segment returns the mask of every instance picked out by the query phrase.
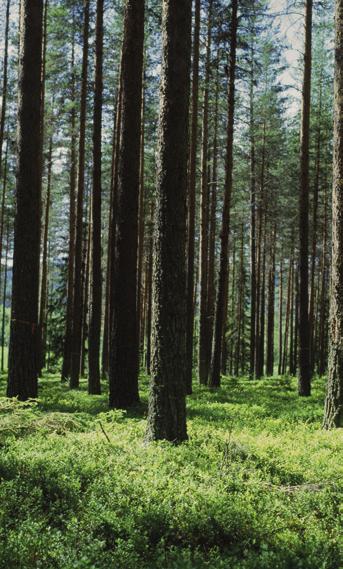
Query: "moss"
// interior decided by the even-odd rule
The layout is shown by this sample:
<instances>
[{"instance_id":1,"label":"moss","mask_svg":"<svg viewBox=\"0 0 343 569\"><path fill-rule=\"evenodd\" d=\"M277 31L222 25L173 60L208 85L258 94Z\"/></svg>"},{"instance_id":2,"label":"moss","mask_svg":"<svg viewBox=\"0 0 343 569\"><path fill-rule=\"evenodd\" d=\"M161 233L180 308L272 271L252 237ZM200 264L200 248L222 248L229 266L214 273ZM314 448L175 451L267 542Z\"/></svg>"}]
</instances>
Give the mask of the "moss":
<instances>
[{"instance_id":1,"label":"moss","mask_svg":"<svg viewBox=\"0 0 343 569\"><path fill-rule=\"evenodd\" d=\"M343 460L341 431L326 432L321 429L325 382L319 378L314 382L313 397L305 400L297 396L295 381L283 382L276 378L256 382L245 379L234 382L224 377L222 389L214 393L198 387L188 401L189 415L189 441L176 447L166 442L145 445L147 380L141 379L142 403L128 412L107 410L107 395L87 396L85 381L79 391L70 391L53 376L42 379L39 399L29 405L0 399L0 567L33 569L138 568L286 569L340 569L340 505L342 500Z\"/></svg>"}]
</instances>

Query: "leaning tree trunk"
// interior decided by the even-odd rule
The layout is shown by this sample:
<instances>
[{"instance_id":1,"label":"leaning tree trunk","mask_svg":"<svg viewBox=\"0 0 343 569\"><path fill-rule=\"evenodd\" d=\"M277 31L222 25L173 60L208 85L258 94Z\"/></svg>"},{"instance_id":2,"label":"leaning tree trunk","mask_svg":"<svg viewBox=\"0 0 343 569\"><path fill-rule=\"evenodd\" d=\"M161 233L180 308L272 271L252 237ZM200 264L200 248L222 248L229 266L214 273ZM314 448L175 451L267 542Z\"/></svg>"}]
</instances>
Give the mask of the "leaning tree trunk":
<instances>
[{"instance_id":1,"label":"leaning tree trunk","mask_svg":"<svg viewBox=\"0 0 343 569\"><path fill-rule=\"evenodd\" d=\"M335 49L335 84L334 107L335 111L334 130L334 163L333 186L332 269L330 320L330 334L327 395L325 405L324 428L343 427L343 293L343 258L342 254L343 246L343 0L336 0L335 26L336 30Z\"/></svg>"},{"instance_id":2,"label":"leaning tree trunk","mask_svg":"<svg viewBox=\"0 0 343 569\"><path fill-rule=\"evenodd\" d=\"M22 0L20 20L21 37L20 46L18 125L18 143L16 205L13 264L12 303L9 360L9 371L7 393L9 397L17 396L22 400L37 396L38 387L37 376L37 343L39 287L40 237L41 222L40 165L41 131L41 82L43 0Z\"/></svg>"},{"instance_id":3,"label":"leaning tree trunk","mask_svg":"<svg viewBox=\"0 0 343 569\"><path fill-rule=\"evenodd\" d=\"M309 262L308 258L309 252L309 146L310 124L311 89L311 55L312 33L312 0L306 0L305 17L305 45L302 102L301 147L300 165L301 169L300 180L299 213L299 273L300 277L299 296L299 378L298 388L299 395L308 397L311 393L310 335L309 306Z\"/></svg>"},{"instance_id":4,"label":"leaning tree trunk","mask_svg":"<svg viewBox=\"0 0 343 569\"><path fill-rule=\"evenodd\" d=\"M102 298L102 277L101 254L101 194L102 190L101 151L102 117L102 102L103 80L102 76L103 58L103 20L104 0L97 0L96 35L95 53L96 57L95 70L95 86L93 120L93 177L92 208L91 241L89 245L91 249L91 296L89 326L88 359L89 364L88 385L89 394L100 394L101 390L100 379L100 343Z\"/></svg>"},{"instance_id":5,"label":"leaning tree trunk","mask_svg":"<svg viewBox=\"0 0 343 569\"><path fill-rule=\"evenodd\" d=\"M225 186L224 202L222 216L221 239L220 265L219 272L217 297L216 302L212 366L209 383L210 387L215 388L220 386L220 377L222 353L223 328L225 324L224 320L225 304L227 298L228 274L228 253L230 222L230 216L233 174L233 146L234 124L235 90L236 54L238 21L237 12L238 0L232 0L230 56L230 65L228 85L228 111L227 134L226 159Z\"/></svg>"},{"instance_id":6,"label":"leaning tree trunk","mask_svg":"<svg viewBox=\"0 0 343 569\"><path fill-rule=\"evenodd\" d=\"M127 0L125 7L121 79L122 83L121 106L120 143L118 162L118 188L116 220L115 254L113 276L113 296L110 301L111 309L111 329L109 378L110 382L110 407L125 408L134 404L139 400L138 387L139 359L137 329L137 271L138 237L139 175L141 130L142 83L144 26L144 0Z\"/></svg>"},{"instance_id":7,"label":"leaning tree trunk","mask_svg":"<svg viewBox=\"0 0 343 569\"><path fill-rule=\"evenodd\" d=\"M187 308L185 296L186 274L185 242L186 234L187 154L191 41L191 0L163 0L163 52L162 61L160 123L157 184L157 209L155 219L155 254L153 274L153 342L151 391L149 401L147 440L165 439L175 442L181 442L187 438L185 397L186 393L185 381L187 358L186 342L187 322Z\"/></svg>"}]
</instances>

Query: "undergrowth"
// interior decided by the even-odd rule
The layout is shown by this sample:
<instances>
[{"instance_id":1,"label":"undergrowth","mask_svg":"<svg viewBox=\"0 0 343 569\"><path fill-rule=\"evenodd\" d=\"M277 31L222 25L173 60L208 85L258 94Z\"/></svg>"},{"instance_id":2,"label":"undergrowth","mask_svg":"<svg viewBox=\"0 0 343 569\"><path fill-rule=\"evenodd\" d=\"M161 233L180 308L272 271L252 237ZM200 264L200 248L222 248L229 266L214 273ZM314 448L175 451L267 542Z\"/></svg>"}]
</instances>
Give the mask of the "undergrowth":
<instances>
[{"instance_id":1,"label":"undergrowth","mask_svg":"<svg viewBox=\"0 0 343 569\"><path fill-rule=\"evenodd\" d=\"M128 412L108 411L107 396L88 396L84 382L80 390L71 391L54 376L47 376L41 382L39 399L25 404L0 398L0 567L10 569L270 569L342 569L342 526L343 436L340 430L326 432L321 429L324 381L316 378L312 398L298 398L294 380L276 378L260 381L224 379L223 387L214 393L198 386L188 402L189 442L178 446L165 443L144 444L147 389L147 379L141 377L142 403Z\"/></svg>"}]
</instances>

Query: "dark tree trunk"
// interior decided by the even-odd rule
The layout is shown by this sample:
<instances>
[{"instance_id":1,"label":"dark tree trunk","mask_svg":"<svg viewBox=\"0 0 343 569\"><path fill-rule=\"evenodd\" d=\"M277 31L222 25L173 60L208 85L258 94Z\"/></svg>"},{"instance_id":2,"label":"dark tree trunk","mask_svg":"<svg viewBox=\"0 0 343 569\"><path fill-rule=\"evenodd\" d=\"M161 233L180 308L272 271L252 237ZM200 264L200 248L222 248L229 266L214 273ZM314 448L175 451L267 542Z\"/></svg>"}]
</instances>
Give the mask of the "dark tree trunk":
<instances>
[{"instance_id":1,"label":"dark tree trunk","mask_svg":"<svg viewBox=\"0 0 343 569\"><path fill-rule=\"evenodd\" d=\"M194 264L195 250L195 235L196 183L197 144L198 140L198 101L199 79L200 13L200 0L194 0L195 6L195 15L193 45L192 84L191 103L190 136L188 188L187 253L187 278L186 287L187 309L187 364L185 376L186 386L188 395L192 393L193 350L194 318L194 286L195 280L194 276L195 272Z\"/></svg>"},{"instance_id":2,"label":"dark tree trunk","mask_svg":"<svg viewBox=\"0 0 343 569\"><path fill-rule=\"evenodd\" d=\"M120 140L118 163L118 189L116 219L115 254L113 276L113 286L111 302L113 309L111 317L110 366L109 374L110 384L110 407L126 408L139 401L138 386L138 378L139 368L138 364L137 309L137 275L139 176L141 128L143 50L144 28L144 0L127 0L125 7L121 78L122 82Z\"/></svg>"},{"instance_id":3,"label":"dark tree trunk","mask_svg":"<svg viewBox=\"0 0 343 569\"><path fill-rule=\"evenodd\" d=\"M267 347L266 370L266 376L273 376L274 372L274 338L275 316L275 249L276 233L274 228L272 236L272 246L269 272L268 279L268 297L267 320Z\"/></svg>"},{"instance_id":4,"label":"dark tree trunk","mask_svg":"<svg viewBox=\"0 0 343 569\"><path fill-rule=\"evenodd\" d=\"M336 34L335 39L335 74L334 107L335 112L334 131L333 189L332 248L332 270L330 316L330 334L327 394L326 398L324 416L324 427L328 429L335 427L343 427L343 297L342 293L343 287L343 257L342 253L343 247L343 0L336 0L335 21Z\"/></svg>"},{"instance_id":5,"label":"dark tree trunk","mask_svg":"<svg viewBox=\"0 0 343 569\"><path fill-rule=\"evenodd\" d=\"M153 238L154 216L153 205L151 208L150 231L149 246L148 257L147 280L148 293L147 298L147 305L146 328L146 366L147 374L150 375L151 371L151 342L152 320L152 284L153 262Z\"/></svg>"},{"instance_id":6,"label":"dark tree trunk","mask_svg":"<svg viewBox=\"0 0 343 569\"><path fill-rule=\"evenodd\" d=\"M280 262L279 277L279 354L278 371L278 375L281 375L282 367L283 340L283 263L282 258Z\"/></svg>"},{"instance_id":7,"label":"dark tree trunk","mask_svg":"<svg viewBox=\"0 0 343 569\"><path fill-rule=\"evenodd\" d=\"M147 440L165 439L175 442L180 442L187 439L186 418L186 384L185 380L187 361L186 337L187 329L187 303L185 298L186 282L186 260L185 256L186 224L187 162L189 97L191 41L191 0L163 0L163 51L162 60L160 122L158 158L157 191L157 209L155 219L155 252L153 276L153 342L151 391L149 401Z\"/></svg>"},{"instance_id":8,"label":"dark tree trunk","mask_svg":"<svg viewBox=\"0 0 343 569\"><path fill-rule=\"evenodd\" d=\"M49 143L48 160L47 185L46 196L44 225L43 242L42 267L41 286L40 298L39 319L38 357L38 370L40 376L45 365L47 324L48 284L48 244L49 222L51 199L51 184L52 162L52 136L51 134Z\"/></svg>"},{"instance_id":9,"label":"dark tree trunk","mask_svg":"<svg viewBox=\"0 0 343 569\"><path fill-rule=\"evenodd\" d=\"M210 0L208 15L208 24L206 54L205 86L204 91L203 114L202 148L201 169L201 194L200 199L201 203L200 212L200 259L199 263L200 273L200 296L199 351L198 366L199 380L201 384L207 384L209 372L208 345L210 340L209 336L208 293L208 270L209 260L208 256L209 234L209 189L208 166L208 135L209 95L210 66L211 46L212 4Z\"/></svg>"},{"instance_id":10,"label":"dark tree trunk","mask_svg":"<svg viewBox=\"0 0 343 569\"><path fill-rule=\"evenodd\" d=\"M70 375L71 366L72 336L72 330L73 324L72 320L73 310L73 298L74 268L75 246L75 227L76 205L75 199L76 197L76 171L77 167L76 146L76 117L75 100L76 96L75 89L75 33L74 29L75 25L75 17L73 11L73 33L71 51L71 100L72 106L70 114L71 125L70 156L69 200L69 234L68 257L67 297L65 333L64 344L62 370L61 377L62 381L66 381Z\"/></svg>"},{"instance_id":11,"label":"dark tree trunk","mask_svg":"<svg viewBox=\"0 0 343 569\"><path fill-rule=\"evenodd\" d=\"M102 269L101 258L102 254L101 241L101 205L102 183L101 158L102 112L102 102L103 80L102 74L103 62L103 22L104 0L97 0L95 60L95 86L93 120L93 183L92 202L91 247L91 294L89 326L88 361L89 368L88 379L88 390L90 394L101 394L100 375L100 345L102 298Z\"/></svg>"},{"instance_id":12,"label":"dark tree trunk","mask_svg":"<svg viewBox=\"0 0 343 569\"><path fill-rule=\"evenodd\" d=\"M112 266L114 262L115 226L115 215L117 188L117 181L118 161L119 149L118 149L120 134L121 109L120 105L121 95L121 83L119 77L119 87L117 91L114 106L114 124L113 129L112 152L111 176L109 208L108 231L107 254L106 281L105 298L105 308L103 334L102 359L102 377L107 377L109 369L109 350L111 311L111 287L113 278L112 271Z\"/></svg>"},{"instance_id":13,"label":"dark tree trunk","mask_svg":"<svg viewBox=\"0 0 343 569\"><path fill-rule=\"evenodd\" d=\"M144 300L143 273L144 250L145 234L145 195L144 172L145 130L145 111L144 88L144 71L143 69L142 100L141 125L140 159L139 176L139 198L138 221L138 251L137 274L137 331L139 350L139 364L142 360L141 357L144 347L144 320L143 316Z\"/></svg>"},{"instance_id":14,"label":"dark tree trunk","mask_svg":"<svg viewBox=\"0 0 343 569\"><path fill-rule=\"evenodd\" d=\"M78 173L78 182L76 204L75 245L74 254L74 269L73 292L72 327L72 339L71 344L72 348L71 357L70 388L79 388L79 383L81 364L82 314L83 305L82 282L82 252L83 230L83 214L85 171L85 141L86 119L87 93L88 71L88 55L89 47L88 43L89 33L89 0L84 0L83 46L81 88L80 113L79 140Z\"/></svg>"},{"instance_id":15,"label":"dark tree trunk","mask_svg":"<svg viewBox=\"0 0 343 569\"><path fill-rule=\"evenodd\" d=\"M7 99L8 73L8 52L9 32L9 28L10 8L11 0L7 0L6 9L6 21L5 25L4 48L3 75L2 88L2 101L0 119L0 180L2 173L2 152L4 137L6 117ZM2 241L0 245L2 247ZM1 251L0 254L1 257Z\"/></svg>"},{"instance_id":16,"label":"dark tree trunk","mask_svg":"<svg viewBox=\"0 0 343 569\"><path fill-rule=\"evenodd\" d=\"M311 393L310 337L309 314L309 263L308 259L309 249L309 150L310 124L311 88L311 61L312 27L312 8L313 0L306 0L305 9L305 43L304 66L302 101L301 148L300 164L301 168L299 207L299 240L300 244L299 255L300 286L299 289L299 382L298 387L299 395L308 397Z\"/></svg>"},{"instance_id":17,"label":"dark tree trunk","mask_svg":"<svg viewBox=\"0 0 343 569\"><path fill-rule=\"evenodd\" d=\"M237 12L237 0L233 0L232 5L231 28L230 53L230 64L228 86L228 107L227 138L225 174L225 189L220 242L221 242L220 263L215 314L212 366L209 384L213 388L220 387L220 377L222 353L222 343L224 322L225 304L227 299L228 273L228 253L230 222L231 197L232 193L233 161L234 110L235 104L235 82L236 60L237 32L238 21Z\"/></svg>"},{"instance_id":18,"label":"dark tree trunk","mask_svg":"<svg viewBox=\"0 0 343 569\"><path fill-rule=\"evenodd\" d=\"M7 280L8 260L10 243L9 240L9 223L7 220L7 228L6 251L5 255L4 278L3 292L2 307L2 318L1 341L1 372L3 372L5 367L4 355L5 351L5 334L6 312L7 286Z\"/></svg>"},{"instance_id":19,"label":"dark tree trunk","mask_svg":"<svg viewBox=\"0 0 343 569\"><path fill-rule=\"evenodd\" d=\"M9 371L7 393L9 397L18 397L22 400L32 397L37 397L38 388L37 375L37 346L39 282L41 206L40 156L41 140L41 80L43 0L32 1L22 0L20 31L21 36L20 50L18 124L18 144L16 206L13 265L12 304L9 361Z\"/></svg>"}]
</instances>

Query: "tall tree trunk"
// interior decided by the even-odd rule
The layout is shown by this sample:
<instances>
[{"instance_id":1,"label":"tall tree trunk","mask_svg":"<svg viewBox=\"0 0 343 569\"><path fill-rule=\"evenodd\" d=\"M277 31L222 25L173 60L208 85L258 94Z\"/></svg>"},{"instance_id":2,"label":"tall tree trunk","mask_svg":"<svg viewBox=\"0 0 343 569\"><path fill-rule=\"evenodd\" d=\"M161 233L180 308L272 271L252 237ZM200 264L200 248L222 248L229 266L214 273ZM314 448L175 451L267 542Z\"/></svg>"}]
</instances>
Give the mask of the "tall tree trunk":
<instances>
[{"instance_id":1,"label":"tall tree trunk","mask_svg":"<svg viewBox=\"0 0 343 569\"><path fill-rule=\"evenodd\" d=\"M275 252L276 232L274 227L272 235L271 255L268 279L268 297L267 320L267 348L266 371L266 376L273 376L274 372L274 338L275 316Z\"/></svg>"},{"instance_id":2,"label":"tall tree trunk","mask_svg":"<svg viewBox=\"0 0 343 569\"><path fill-rule=\"evenodd\" d=\"M9 223L7 220L7 227L6 250L5 255L4 278L3 292L2 307L2 318L1 341L1 372L3 372L5 368L5 361L4 357L5 351L5 334L6 312L7 286L8 259L9 253L10 242L9 241Z\"/></svg>"},{"instance_id":3,"label":"tall tree trunk","mask_svg":"<svg viewBox=\"0 0 343 569\"><path fill-rule=\"evenodd\" d=\"M324 415L324 428L343 427L343 297L342 293L343 287L343 258L342 254L343 246L343 152L343 0L336 0L335 19L335 73L334 106L335 115L334 126L334 150L333 197L332 240L332 270L330 316L330 336L327 392Z\"/></svg>"},{"instance_id":4,"label":"tall tree trunk","mask_svg":"<svg viewBox=\"0 0 343 569\"><path fill-rule=\"evenodd\" d=\"M52 162L52 134L49 141L48 160L47 185L46 195L45 212L43 242L42 267L41 288L40 297L39 320L38 356L38 371L40 376L45 365L46 334L47 318L48 268L48 244L49 222L51 199L51 184Z\"/></svg>"},{"instance_id":5,"label":"tall tree trunk","mask_svg":"<svg viewBox=\"0 0 343 569\"><path fill-rule=\"evenodd\" d=\"M281 258L280 262L279 277L279 354L278 371L278 375L281 375L282 369L282 364L283 342L283 261Z\"/></svg>"},{"instance_id":6,"label":"tall tree trunk","mask_svg":"<svg viewBox=\"0 0 343 569\"><path fill-rule=\"evenodd\" d=\"M9 371L7 393L9 397L18 397L22 400L37 396L38 389L37 374L37 335L39 288L40 237L41 214L40 175L41 120L41 98L42 30L43 8L43 0L32 1L22 0L20 19L21 38L20 49L18 125L18 147L15 230L14 239L11 327L9 357Z\"/></svg>"},{"instance_id":7,"label":"tall tree trunk","mask_svg":"<svg viewBox=\"0 0 343 569\"><path fill-rule=\"evenodd\" d=\"M208 325L207 365L207 368L210 372L213 335L215 300L215 265L216 225L217 203L217 182L218 146L218 122L219 100L219 53L217 54L216 75L215 100L214 113L214 129L213 140L212 163L211 196L210 221L209 246L208 275L208 283L207 288L208 294L207 303Z\"/></svg>"},{"instance_id":8,"label":"tall tree trunk","mask_svg":"<svg viewBox=\"0 0 343 569\"><path fill-rule=\"evenodd\" d=\"M104 0L97 0L95 59L95 86L93 120L93 178L91 240L90 247L92 252L91 257L91 293L89 328L88 357L89 370L88 377L88 390L90 394L101 394L100 375L100 345L102 298L102 266L101 259L102 255L101 240L101 202L102 186L101 153L102 120L103 62L103 22Z\"/></svg>"},{"instance_id":9,"label":"tall tree trunk","mask_svg":"<svg viewBox=\"0 0 343 569\"><path fill-rule=\"evenodd\" d=\"M75 237L76 205L76 173L77 167L76 144L76 114L75 101L76 97L75 78L75 15L73 10L73 31L71 51L71 91L70 132L71 136L70 145L70 166L69 189L69 233L68 256L67 296L65 331L63 354L63 359L61 377L62 381L66 381L70 375L71 367L72 337L73 319L73 305L74 293L73 289L74 277Z\"/></svg>"},{"instance_id":10,"label":"tall tree trunk","mask_svg":"<svg viewBox=\"0 0 343 569\"><path fill-rule=\"evenodd\" d=\"M107 378L109 369L109 348L110 332L111 310L111 287L113 278L112 271L112 266L114 262L115 228L115 214L116 206L117 184L118 163L120 131L121 113L121 81L119 76L119 86L116 94L114 106L114 120L112 146L111 177L109 207L108 230L107 253L106 283L105 302L105 309L103 333L102 360L102 376Z\"/></svg>"},{"instance_id":11,"label":"tall tree trunk","mask_svg":"<svg viewBox=\"0 0 343 569\"><path fill-rule=\"evenodd\" d=\"M309 151L310 125L311 89L312 29L312 10L313 0L306 0L305 7L305 45L302 102L301 141L301 151L300 162L301 170L300 185L299 208L299 239L300 243L299 254L299 265L300 277L299 300L299 379L298 390L300 396L309 396L311 392L310 338L309 313L309 264L308 260L309 248Z\"/></svg>"},{"instance_id":12,"label":"tall tree trunk","mask_svg":"<svg viewBox=\"0 0 343 569\"><path fill-rule=\"evenodd\" d=\"M185 298L186 280L186 263L185 252L186 230L187 158L191 41L191 0L163 0L163 20L162 25L163 43L158 161L157 188L157 209L155 219L155 253L153 277L153 336L152 377L149 403L147 440L165 439L175 442L180 442L187 439L186 416L186 384L185 379L188 354L186 346L187 322L187 302Z\"/></svg>"},{"instance_id":13,"label":"tall tree trunk","mask_svg":"<svg viewBox=\"0 0 343 569\"><path fill-rule=\"evenodd\" d=\"M139 401L138 388L138 375L137 294L138 217L140 147L141 137L140 131L141 123L144 22L144 0L125 0L124 32L121 75L122 79L120 141L118 163L118 193L117 200L115 249L113 289L111 301L113 308L111 317L110 368L109 372L110 386L110 407L126 408Z\"/></svg>"},{"instance_id":14,"label":"tall tree trunk","mask_svg":"<svg viewBox=\"0 0 343 569\"><path fill-rule=\"evenodd\" d=\"M198 102L199 80L199 60L200 38L200 9L201 5L200 0L194 0L195 8L193 47L192 82L191 103L190 136L188 188L187 253L187 276L186 287L187 309L187 364L185 377L187 394L192 394L193 351L194 317L194 285L195 281L194 274L195 240L196 176L197 149L198 137Z\"/></svg>"},{"instance_id":15,"label":"tall tree trunk","mask_svg":"<svg viewBox=\"0 0 343 569\"><path fill-rule=\"evenodd\" d=\"M79 140L78 171L78 178L76 204L75 245L74 254L74 267L72 325L72 342L70 384L70 388L78 388L79 384L81 360L82 313L83 304L82 283L82 252L83 230L83 212L84 196L85 174L85 142L88 72L89 30L89 0L84 0L83 45L82 65L81 88L80 111Z\"/></svg>"},{"instance_id":16,"label":"tall tree trunk","mask_svg":"<svg viewBox=\"0 0 343 569\"><path fill-rule=\"evenodd\" d=\"M6 8L5 25L4 48L3 75L2 88L2 101L0 119L0 180L2 175L2 150L4 138L5 126L6 119L7 99L8 75L8 54L9 32L9 28L10 8L11 0L7 0ZM2 241L0 245L2 248ZM1 250L0 255L1 257Z\"/></svg>"},{"instance_id":17,"label":"tall tree trunk","mask_svg":"<svg viewBox=\"0 0 343 569\"><path fill-rule=\"evenodd\" d=\"M208 319L208 265L209 260L208 256L209 234L209 189L208 166L208 130L209 96L210 64L211 51L212 1L210 1L208 11L208 24L206 54L206 64L203 109L202 152L201 163L200 230L200 259L199 263L200 271L200 303L199 346L198 369L200 384L206 384L208 380L209 370L208 349L209 338Z\"/></svg>"},{"instance_id":18,"label":"tall tree trunk","mask_svg":"<svg viewBox=\"0 0 343 569\"><path fill-rule=\"evenodd\" d=\"M238 21L237 12L238 0L232 0L231 32L230 49L230 64L228 84L228 104L227 137L225 175L225 189L223 210L222 215L220 264L218 280L218 287L216 303L212 366L209 385L213 388L220 387L220 376L222 352L222 344L224 321L224 304L227 298L228 274L228 251L230 224L230 216L232 189L233 165L233 146L234 124L235 89L236 54Z\"/></svg>"},{"instance_id":19,"label":"tall tree trunk","mask_svg":"<svg viewBox=\"0 0 343 569\"><path fill-rule=\"evenodd\" d=\"M144 250L145 232L145 195L144 172L145 160L144 162L145 140L145 109L144 86L144 70L143 68L142 89L141 133L140 152L139 181L139 197L138 220L138 245L137 280L137 330L139 350L139 362L141 362L142 346L142 342L144 345L144 323L142 311L144 304L143 271Z\"/></svg>"},{"instance_id":20,"label":"tall tree trunk","mask_svg":"<svg viewBox=\"0 0 343 569\"><path fill-rule=\"evenodd\" d=\"M154 210L152 204L151 208L150 225L151 223L149 242L147 279L148 295L148 301L146 323L146 366L147 374L150 375L151 371L151 341L152 319L152 284L153 262L153 239L154 217Z\"/></svg>"}]
</instances>

